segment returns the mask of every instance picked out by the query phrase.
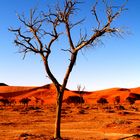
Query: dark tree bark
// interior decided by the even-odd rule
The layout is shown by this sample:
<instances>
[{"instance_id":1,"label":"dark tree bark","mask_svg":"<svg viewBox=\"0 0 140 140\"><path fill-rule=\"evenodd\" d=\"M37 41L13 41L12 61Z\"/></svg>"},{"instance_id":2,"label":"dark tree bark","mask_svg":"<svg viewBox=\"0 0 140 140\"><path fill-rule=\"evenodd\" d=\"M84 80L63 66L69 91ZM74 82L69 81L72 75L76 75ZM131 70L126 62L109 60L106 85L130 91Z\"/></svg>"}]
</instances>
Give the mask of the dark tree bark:
<instances>
[{"instance_id":1,"label":"dark tree bark","mask_svg":"<svg viewBox=\"0 0 140 140\"><path fill-rule=\"evenodd\" d=\"M56 117L54 137L56 139L61 139L61 134L60 132L61 128L60 123L61 125L61 114L62 102L65 89L71 73L74 66L76 62L77 56L81 49L85 48L88 46L95 46L95 41L99 40L102 36L109 34L114 35L121 35L121 31L119 28L111 26L113 21L117 19L125 9L125 7L126 3L125 3L121 6L115 6L109 5L107 1L103 0L102 2L97 0L93 6L92 10L92 14L97 22L97 27L93 29L92 35L88 36L87 34L88 33L84 34L79 33L79 36L78 43L76 46L72 38L72 35L71 30L76 26L77 26L82 23L85 19L79 20L79 21L75 23L71 20L71 16L75 16L75 11L77 11L77 7L80 2L76 0L64 0L64 4L62 8L58 5L53 9L49 9L47 13L41 11L38 15L35 13L39 13L34 9L31 9L29 17L26 18L25 15L18 15L18 20L19 20L21 24L20 28L15 29L13 28L8 29L12 32L14 32L16 37L14 41L17 46L19 46L20 50L19 52L24 53L24 58L28 52L32 52L40 55L43 61L47 75L53 83L55 86L57 91L56 108ZM63 35L66 35L68 39L69 47L61 50L66 51L70 53L70 61L68 66L64 77L61 84L58 81L56 76L55 76L50 68L49 61L50 54L53 53L52 47L56 41L60 37L63 32L67 33ZM100 18L98 14L97 5L102 3L105 7L105 10L106 14L104 18L106 21L103 25ZM61 31L57 30L58 26L60 28L62 24L65 26L65 31ZM49 30L48 30L44 27L49 24ZM44 38L47 38L48 42L43 42Z\"/></svg>"},{"instance_id":2,"label":"dark tree bark","mask_svg":"<svg viewBox=\"0 0 140 140\"><path fill-rule=\"evenodd\" d=\"M60 136L61 132L60 133L61 128L60 126L61 122L61 113L62 103L63 97L63 93L59 92L61 93L58 93L59 96L57 98L56 113L56 117L55 126L54 138L56 139L57 138L61 138L61 134Z\"/></svg>"}]
</instances>

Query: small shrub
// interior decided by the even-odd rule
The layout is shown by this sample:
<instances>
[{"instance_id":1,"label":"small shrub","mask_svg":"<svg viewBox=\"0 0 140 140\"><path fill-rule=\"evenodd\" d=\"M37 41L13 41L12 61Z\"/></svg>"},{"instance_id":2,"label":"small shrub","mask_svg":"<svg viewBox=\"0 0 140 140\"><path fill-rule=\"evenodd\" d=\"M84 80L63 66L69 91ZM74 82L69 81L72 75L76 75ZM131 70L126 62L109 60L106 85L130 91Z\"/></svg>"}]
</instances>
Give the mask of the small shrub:
<instances>
[{"instance_id":1,"label":"small shrub","mask_svg":"<svg viewBox=\"0 0 140 140\"><path fill-rule=\"evenodd\" d=\"M136 100L140 100L140 94L136 93L130 93L129 96L130 97L134 98Z\"/></svg>"},{"instance_id":2,"label":"small shrub","mask_svg":"<svg viewBox=\"0 0 140 140\"><path fill-rule=\"evenodd\" d=\"M65 100L67 104L73 103L76 104L80 104L85 102L83 98L84 97L74 96L70 96Z\"/></svg>"},{"instance_id":3,"label":"small shrub","mask_svg":"<svg viewBox=\"0 0 140 140\"><path fill-rule=\"evenodd\" d=\"M22 98L19 102L25 106L26 104L28 107L28 103L32 100L30 99L26 97L27 98Z\"/></svg>"},{"instance_id":4,"label":"small shrub","mask_svg":"<svg viewBox=\"0 0 140 140\"><path fill-rule=\"evenodd\" d=\"M120 105L113 107L118 110L125 110L124 106Z\"/></svg>"},{"instance_id":5,"label":"small shrub","mask_svg":"<svg viewBox=\"0 0 140 140\"><path fill-rule=\"evenodd\" d=\"M32 135L27 133L23 133L19 136L21 137L25 137L30 136Z\"/></svg>"},{"instance_id":6,"label":"small shrub","mask_svg":"<svg viewBox=\"0 0 140 140\"><path fill-rule=\"evenodd\" d=\"M109 110L113 109L112 108L111 106L106 106L102 109Z\"/></svg>"},{"instance_id":7,"label":"small shrub","mask_svg":"<svg viewBox=\"0 0 140 140\"><path fill-rule=\"evenodd\" d=\"M115 111L113 110L107 110L106 113L115 113Z\"/></svg>"},{"instance_id":8,"label":"small shrub","mask_svg":"<svg viewBox=\"0 0 140 140\"><path fill-rule=\"evenodd\" d=\"M79 110L79 114L85 114L85 110L84 109L80 109L82 110Z\"/></svg>"},{"instance_id":9,"label":"small shrub","mask_svg":"<svg viewBox=\"0 0 140 140\"><path fill-rule=\"evenodd\" d=\"M133 137L138 138L140 138L140 134L134 134Z\"/></svg>"},{"instance_id":10,"label":"small shrub","mask_svg":"<svg viewBox=\"0 0 140 140\"><path fill-rule=\"evenodd\" d=\"M116 96L114 99L114 104L118 104L117 105L120 103L120 96Z\"/></svg>"},{"instance_id":11,"label":"small shrub","mask_svg":"<svg viewBox=\"0 0 140 140\"><path fill-rule=\"evenodd\" d=\"M118 89L118 91L130 91L130 89L125 88L122 88Z\"/></svg>"},{"instance_id":12,"label":"small shrub","mask_svg":"<svg viewBox=\"0 0 140 140\"><path fill-rule=\"evenodd\" d=\"M117 113L120 115L126 115L131 114L129 112L125 111Z\"/></svg>"},{"instance_id":13,"label":"small shrub","mask_svg":"<svg viewBox=\"0 0 140 140\"><path fill-rule=\"evenodd\" d=\"M116 124L131 124L132 122L131 121L121 120L117 120L113 122Z\"/></svg>"},{"instance_id":14,"label":"small shrub","mask_svg":"<svg viewBox=\"0 0 140 140\"><path fill-rule=\"evenodd\" d=\"M134 139L138 140L140 138L140 134L134 134L134 135L122 138L118 139L119 140L132 139L133 140Z\"/></svg>"},{"instance_id":15,"label":"small shrub","mask_svg":"<svg viewBox=\"0 0 140 140\"><path fill-rule=\"evenodd\" d=\"M46 136L42 134L38 135L34 134L22 133L19 137L19 139L22 138L20 139L24 138L24 140L30 139L34 140L35 139L46 139Z\"/></svg>"},{"instance_id":16,"label":"small shrub","mask_svg":"<svg viewBox=\"0 0 140 140\"><path fill-rule=\"evenodd\" d=\"M27 110L40 110L42 108L38 107L31 106L27 108L29 109Z\"/></svg>"},{"instance_id":17,"label":"small shrub","mask_svg":"<svg viewBox=\"0 0 140 140\"><path fill-rule=\"evenodd\" d=\"M97 100L98 105L99 104L102 104L103 105L108 103L107 99L102 97L101 98Z\"/></svg>"},{"instance_id":18,"label":"small shrub","mask_svg":"<svg viewBox=\"0 0 140 140\"><path fill-rule=\"evenodd\" d=\"M131 121L121 120L122 119L118 119L106 125L107 129L109 127L119 127L119 125L128 125L132 123Z\"/></svg>"},{"instance_id":19,"label":"small shrub","mask_svg":"<svg viewBox=\"0 0 140 140\"><path fill-rule=\"evenodd\" d=\"M10 105L10 101L6 98L1 98L0 101L4 106L9 105Z\"/></svg>"},{"instance_id":20,"label":"small shrub","mask_svg":"<svg viewBox=\"0 0 140 140\"><path fill-rule=\"evenodd\" d=\"M126 99L126 103L127 102L131 105L133 105L135 103L135 99L131 97L127 97Z\"/></svg>"}]
</instances>

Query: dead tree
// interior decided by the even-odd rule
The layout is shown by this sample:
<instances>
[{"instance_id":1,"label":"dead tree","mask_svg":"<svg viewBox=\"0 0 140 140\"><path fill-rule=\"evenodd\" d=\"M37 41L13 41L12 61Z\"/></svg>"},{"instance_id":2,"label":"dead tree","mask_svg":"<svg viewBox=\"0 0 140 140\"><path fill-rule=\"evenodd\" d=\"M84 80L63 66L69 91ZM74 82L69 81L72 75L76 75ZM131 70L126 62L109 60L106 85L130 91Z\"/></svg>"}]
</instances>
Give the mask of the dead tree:
<instances>
[{"instance_id":1,"label":"dead tree","mask_svg":"<svg viewBox=\"0 0 140 140\"><path fill-rule=\"evenodd\" d=\"M125 3L120 6L113 6L110 0L110 3L106 0L100 1L96 1L91 11L93 16L97 22L97 24L93 25L94 31L92 29L89 35L88 32L84 34L80 32L80 24L84 22L87 19L83 19L76 22L73 21L73 18L78 16L76 12L82 12L78 8L79 4L82 4L77 0L63 0L63 6L56 3L56 7L50 9L49 8L47 12L43 11L39 12L34 9L30 10L30 16L21 15L17 15L20 22L20 28L10 28L9 30L14 33L16 37L14 41L17 46L19 46L21 53L24 53L24 58L28 52L32 52L36 54L40 55L43 61L47 75L55 85L57 91L56 108L56 119L55 126L54 139L61 139L60 131L61 117L61 109L64 92L69 78L73 68L76 62L77 56L81 49L92 46L94 47L101 37L107 35L120 35L121 30L112 23L120 16L122 12L126 10ZM57 51L60 49L57 43L57 48L55 43L58 39L61 40L63 36L67 36L69 45L64 46L65 48L61 49L65 52L69 52L69 63L67 67L66 72L63 78L62 83L59 82L57 78L54 74L50 66L49 59L51 55L54 51L54 45ZM75 41L72 35L72 30L76 29L76 31L79 26L79 39ZM104 7L104 12L102 12L103 15L99 15L98 7L101 3ZM102 21L101 16L103 16L104 24ZM77 28L73 28L76 27L77 25ZM97 26L95 29L94 27ZM92 16L91 19L92 21Z\"/></svg>"},{"instance_id":2,"label":"dead tree","mask_svg":"<svg viewBox=\"0 0 140 140\"><path fill-rule=\"evenodd\" d=\"M77 91L80 96L81 102L81 109L82 107L83 101L82 103L83 98L83 94L85 94L84 89L85 91L85 87L84 85L83 89L81 85L77 85Z\"/></svg>"}]
</instances>

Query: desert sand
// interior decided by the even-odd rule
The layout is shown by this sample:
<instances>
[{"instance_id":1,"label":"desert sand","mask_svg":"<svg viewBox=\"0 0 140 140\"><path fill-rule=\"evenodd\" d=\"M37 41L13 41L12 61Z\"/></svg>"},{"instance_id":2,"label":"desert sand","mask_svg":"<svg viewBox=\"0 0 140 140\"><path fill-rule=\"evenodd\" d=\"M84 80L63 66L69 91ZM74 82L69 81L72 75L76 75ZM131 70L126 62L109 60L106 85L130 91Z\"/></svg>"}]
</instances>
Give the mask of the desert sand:
<instances>
[{"instance_id":1,"label":"desert sand","mask_svg":"<svg viewBox=\"0 0 140 140\"><path fill-rule=\"evenodd\" d=\"M140 88L124 89L126 88L113 88L111 89L105 89L105 90L89 92L85 91L83 97L86 102L82 104L66 103L66 99L70 96L79 96L77 91L71 91L67 89L65 92L62 110L62 127L61 131L63 139L74 140L121 140L125 139L127 140L140 139L140 101L138 98L135 102L135 104L131 105L126 102L126 98L130 96L132 97L136 94L140 95ZM0 139L3 140L48 140L52 139L54 130L55 114L55 107L56 91L53 85L51 84L45 86L39 87L26 87L4 86L0 86L0 99L4 98L13 99L17 102L11 105L6 105L0 104ZM109 103L104 105L97 104L97 100L102 97L107 99ZM123 108L115 108L114 99L116 96L120 96L120 102L118 106L123 106ZM18 103L23 98L30 98L31 100L28 106ZM35 102L35 98L43 99L43 103L38 102L38 103Z\"/></svg>"}]
</instances>

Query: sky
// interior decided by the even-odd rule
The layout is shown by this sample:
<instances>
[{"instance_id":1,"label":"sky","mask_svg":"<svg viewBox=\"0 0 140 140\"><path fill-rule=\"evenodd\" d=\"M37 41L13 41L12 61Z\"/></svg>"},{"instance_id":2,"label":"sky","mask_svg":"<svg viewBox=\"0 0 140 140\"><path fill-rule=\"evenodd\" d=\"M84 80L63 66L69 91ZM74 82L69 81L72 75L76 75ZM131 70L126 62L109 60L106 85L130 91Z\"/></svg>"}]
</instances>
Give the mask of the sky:
<instances>
[{"instance_id":1,"label":"sky","mask_svg":"<svg viewBox=\"0 0 140 140\"><path fill-rule=\"evenodd\" d=\"M113 26L119 27L123 27L126 32L122 37L114 37L108 36L102 37L103 44L97 44L97 46L85 49L80 52L78 56L76 64L73 69L68 83L67 88L74 90L76 90L78 84L85 88L85 90L93 91L98 90L115 87L131 88L136 87L140 87L140 34L139 36L140 28L140 1L138 0L133 1L129 0L126 6L128 10L123 12L119 18L114 21ZM36 7L38 8L38 11L46 10L48 4L52 7L57 0L1 0L0 9L0 83L5 83L12 86L40 86L51 83L51 82L47 76L41 58L37 55L32 54L28 54L23 61L23 54L18 53L18 47L13 43L15 35L7 30L10 27L19 27L21 26L17 19L16 13L22 14L23 13L28 14L30 9ZM60 48L58 53L56 50L52 56L51 55L50 62L51 68L58 81L62 82L66 69L69 60L68 59L67 55L70 55L66 52L62 52ZM79 6L79 10L74 19L75 20L82 18L86 19L80 27L83 32L86 31L89 35L93 32L91 31L96 24L93 16L90 15L90 12L92 5L95 1L93 0L88 0ZM79 34L79 29L73 29L72 33L74 42L76 42L78 38ZM65 38L58 41L57 45L65 48L68 44ZM103 7L98 7L101 15L102 21L105 21L101 14ZM123 0L119 1L115 0L116 4L120 4ZM58 3L62 4L62 0Z\"/></svg>"}]
</instances>

